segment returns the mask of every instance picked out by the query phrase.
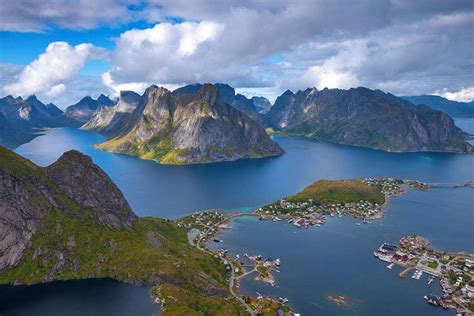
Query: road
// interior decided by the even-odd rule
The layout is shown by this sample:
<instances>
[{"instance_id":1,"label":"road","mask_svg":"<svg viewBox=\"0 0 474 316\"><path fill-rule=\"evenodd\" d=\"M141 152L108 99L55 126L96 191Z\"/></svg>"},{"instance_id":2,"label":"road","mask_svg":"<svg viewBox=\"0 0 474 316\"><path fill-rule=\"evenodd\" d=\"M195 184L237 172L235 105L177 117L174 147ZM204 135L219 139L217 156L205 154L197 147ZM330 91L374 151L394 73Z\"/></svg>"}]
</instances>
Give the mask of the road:
<instances>
[{"instance_id":1,"label":"road","mask_svg":"<svg viewBox=\"0 0 474 316\"><path fill-rule=\"evenodd\" d=\"M196 243L196 247L200 250L210 254L210 255L214 255L214 253L203 247L201 245L202 240L207 236L210 231L224 223L234 218L247 215L254 216L254 215L247 213L240 213L230 216L223 220L212 226L204 232L203 236L199 238L199 239ZM232 295L241 303L241 305L245 307L247 311L251 316L255 316L254 312L248 304L234 291L235 269L234 265L229 260L229 264L231 269L231 274L229 284L229 290Z\"/></svg>"}]
</instances>

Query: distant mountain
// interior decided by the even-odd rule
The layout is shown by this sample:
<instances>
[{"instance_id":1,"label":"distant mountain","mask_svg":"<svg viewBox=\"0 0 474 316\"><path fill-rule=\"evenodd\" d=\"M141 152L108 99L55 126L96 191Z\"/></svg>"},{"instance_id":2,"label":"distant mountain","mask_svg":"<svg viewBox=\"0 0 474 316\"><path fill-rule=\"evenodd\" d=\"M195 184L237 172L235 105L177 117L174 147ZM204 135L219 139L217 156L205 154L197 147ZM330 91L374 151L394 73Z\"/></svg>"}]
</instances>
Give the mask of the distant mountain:
<instances>
[{"instance_id":1,"label":"distant mountain","mask_svg":"<svg viewBox=\"0 0 474 316\"><path fill-rule=\"evenodd\" d=\"M127 126L127 130L117 135L111 135L112 139L97 146L108 151L137 155L145 159L153 159L163 163L178 164L198 163L263 157L279 155L283 153L282 149L268 137L263 128L256 123L246 115L226 103L220 93L221 88L224 92L224 96L229 100L232 94L230 89L219 85L203 84L195 91L196 85L184 87L173 92L156 86L149 87L141 98L131 117L132 122Z\"/></svg>"},{"instance_id":2,"label":"distant mountain","mask_svg":"<svg viewBox=\"0 0 474 316\"><path fill-rule=\"evenodd\" d=\"M77 103L68 107L64 114L65 118L70 119L76 121L81 125L89 121L96 111L104 107L108 107L112 106L116 104L116 102L110 99L106 95L101 94L96 100L92 99L90 96L86 96Z\"/></svg>"},{"instance_id":3,"label":"distant mountain","mask_svg":"<svg viewBox=\"0 0 474 316\"><path fill-rule=\"evenodd\" d=\"M474 118L474 101L468 102L460 102L449 100L445 98L439 96L433 95L421 95L419 96L402 96L402 98L416 105L424 104L429 106L433 109L446 113L455 118Z\"/></svg>"},{"instance_id":4,"label":"distant mountain","mask_svg":"<svg viewBox=\"0 0 474 316\"><path fill-rule=\"evenodd\" d=\"M33 95L24 100L20 97L14 98L10 95L0 99L0 114L2 114L2 124L3 132L0 139L0 144L12 148L30 140L39 135L38 130L49 128L65 126L60 118L62 111L53 104L46 105L40 101Z\"/></svg>"},{"instance_id":5,"label":"distant mountain","mask_svg":"<svg viewBox=\"0 0 474 316\"><path fill-rule=\"evenodd\" d=\"M347 90L333 89L326 89L319 91L315 88L295 93L287 90L279 97L271 108L266 117L270 124L276 129L288 134L316 137L337 143L376 148L392 151L430 151L469 152L473 150L472 146L466 142L467 135L454 125L453 120L447 115L441 112L432 110L426 106L416 106L402 99L380 91L360 87Z\"/></svg>"},{"instance_id":6,"label":"distant mountain","mask_svg":"<svg viewBox=\"0 0 474 316\"><path fill-rule=\"evenodd\" d=\"M37 109L43 113L47 113L48 115L52 117L56 117L64 113L58 107L52 103L50 103L46 105L39 100L38 99L35 95L32 95L25 100L25 102L33 106Z\"/></svg>"},{"instance_id":7,"label":"distant mountain","mask_svg":"<svg viewBox=\"0 0 474 316\"><path fill-rule=\"evenodd\" d=\"M255 96L251 98L251 99L254 105L260 113L264 113L268 112L272 105L269 100L264 97L258 96L259 97Z\"/></svg>"},{"instance_id":8,"label":"distant mountain","mask_svg":"<svg viewBox=\"0 0 474 316\"><path fill-rule=\"evenodd\" d=\"M20 125L25 128L34 128L57 127L58 125L55 113L60 110L54 105L48 107L39 100L33 95L24 100L20 97L16 98L9 96L0 99L0 112L14 125ZM12 123L16 120L15 124Z\"/></svg>"},{"instance_id":9,"label":"distant mountain","mask_svg":"<svg viewBox=\"0 0 474 316\"><path fill-rule=\"evenodd\" d=\"M113 106L107 106L99 108L93 115L91 119L80 128L94 130L99 132L109 137L120 134L128 129L129 125L132 121L133 113L139 103L141 96L135 92L129 91L121 91L118 103Z\"/></svg>"},{"instance_id":10,"label":"distant mountain","mask_svg":"<svg viewBox=\"0 0 474 316\"><path fill-rule=\"evenodd\" d=\"M9 148L14 148L33 139L36 135L26 132L22 129L16 128L10 124L10 123L2 113L0 113L0 144Z\"/></svg>"}]
</instances>

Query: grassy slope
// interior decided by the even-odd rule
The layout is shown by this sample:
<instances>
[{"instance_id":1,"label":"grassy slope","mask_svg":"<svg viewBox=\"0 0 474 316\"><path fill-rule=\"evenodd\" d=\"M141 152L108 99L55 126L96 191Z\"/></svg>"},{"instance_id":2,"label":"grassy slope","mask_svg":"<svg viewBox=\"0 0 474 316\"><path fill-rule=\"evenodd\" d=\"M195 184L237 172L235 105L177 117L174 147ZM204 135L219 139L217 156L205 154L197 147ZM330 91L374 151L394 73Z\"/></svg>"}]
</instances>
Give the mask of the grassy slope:
<instances>
[{"instance_id":1,"label":"grassy slope","mask_svg":"<svg viewBox=\"0 0 474 316\"><path fill-rule=\"evenodd\" d=\"M60 192L47 176L44 169L0 146L0 168L9 174L26 183L32 197L29 202L37 208L40 214L46 214L41 220L42 227L33 235L31 245L24 253L21 263L15 267L0 273L0 284L32 284L46 281L91 278L112 278L133 283L148 284L162 283L186 293L186 300L170 301L165 314L179 315L184 306L196 315L217 314L224 308L234 314L242 313L243 309L230 295L227 286L225 267L220 261L190 245L187 238L187 229L177 227L176 222L155 218L139 218L130 229L113 229L104 225L97 224L89 210L82 209L72 200ZM32 186L30 181L40 183L50 191L65 209L61 210L55 208ZM194 301L189 307L186 303L191 297Z\"/></svg>"},{"instance_id":2,"label":"grassy slope","mask_svg":"<svg viewBox=\"0 0 474 316\"><path fill-rule=\"evenodd\" d=\"M360 180L319 180L310 185L300 192L293 196L287 198L288 201L295 202L301 202L312 199L323 204L328 203L335 203L356 202L363 200L381 204L384 203L385 199L384 195L380 192L380 188L367 185Z\"/></svg>"}]
</instances>

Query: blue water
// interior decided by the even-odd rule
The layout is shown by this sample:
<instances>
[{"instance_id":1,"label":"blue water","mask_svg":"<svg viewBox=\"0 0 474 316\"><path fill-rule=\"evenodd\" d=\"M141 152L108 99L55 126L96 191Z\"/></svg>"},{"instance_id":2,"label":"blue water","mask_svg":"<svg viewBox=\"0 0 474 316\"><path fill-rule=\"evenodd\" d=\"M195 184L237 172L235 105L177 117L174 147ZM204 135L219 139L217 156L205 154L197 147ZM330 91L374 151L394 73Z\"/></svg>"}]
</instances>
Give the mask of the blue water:
<instances>
[{"instance_id":1,"label":"blue water","mask_svg":"<svg viewBox=\"0 0 474 316\"><path fill-rule=\"evenodd\" d=\"M113 315L120 315L131 316L142 315L146 316L159 315L158 305L153 304L150 294L150 287L141 287L105 279L100 280L92 279L50 283L31 286L0 286L0 314L5 316L42 315L54 316Z\"/></svg>"},{"instance_id":2,"label":"blue water","mask_svg":"<svg viewBox=\"0 0 474 316\"><path fill-rule=\"evenodd\" d=\"M235 220L233 229L223 232L224 245L233 253L260 253L266 256L281 258L283 263L281 273L277 275L279 287L273 288L253 282L251 277L241 285L243 292L254 295L256 291L289 298L293 307L304 315L437 315L446 312L429 307L421 298L427 293L440 291L435 282L428 287L425 280L399 279L395 270L390 271L372 256L373 250L383 241L395 242L402 236L408 234L420 234L432 239L432 246L450 250L463 250L474 251L474 189L438 189L428 193L413 191L392 200L385 218L369 225L356 226L354 220L347 218L332 218L320 229L297 229L280 222L262 222L249 218ZM285 155L274 158L189 166L167 166L129 156L113 154L96 150L93 145L105 139L97 133L73 129L59 129L37 138L15 150L20 154L43 166L50 164L66 150L77 149L91 156L94 161L110 175L124 193L136 214L174 218L199 210L211 208L234 209L249 209L294 193L317 179L330 179L364 177L392 177L416 179L434 183L463 184L474 179L474 155L432 153L394 153L306 140L301 138L275 138L286 151ZM56 292L45 289L43 309L39 308L40 314L48 314L52 311L59 315L70 301L56 296ZM331 294L343 294L354 298L359 302L350 310L337 307L324 298ZM105 305L103 315L112 314L118 299L112 299L107 303L101 300L94 304ZM129 287L130 300L140 306L145 303L136 298L142 291L140 287ZM67 283L57 285L65 294L74 292ZM23 309L18 305L18 314L31 315L32 309ZM35 295L26 288L23 295ZM102 283L90 285L92 291Z\"/></svg>"},{"instance_id":3,"label":"blue water","mask_svg":"<svg viewBox=\"0 0 474 316\"><path fill-rule=\"evenodd\" d=\"M17 148L16 152L43 166L53 163L65 150L76 149L91 156L95 163L105 170L120 188L136 213L142 216L147 215L174 218L199 210L214 208L232 209L258 206L292 194L318 179L329 179L367 177L387 177L408 178L431 182L456 183L462 184L473 179L474 155L439 153L392 153L376 150L311 141L301 138L275 138L286 151L283 156L274 158L185 166L175 166L163 165L129 156L108 153L95 149L93 145L104 140L102 136L93 132L74 129L57 129L26 144Z\"/></svg>"},{"instance_id":4,"label":"blue water","mask_svg":"<svg viewBox=\"0 0 474 316\"><path fill-rule=\"evenodd\" d=\"M260 221L255 217L244 217L233 220L231 229L223 231L218 237L224 241L217 246L228 249L231 254L261 254L266 257L280 258L282 263L280 273L275 273L278 287L274 287L254 281L251 274L241 284L241 292L251 295L264 294L289 298L292 308L305 315L446 315L445 310L433 308L423 300L423 295L431 293L441 294L439 284L435 282L428 286L426 275L417 281L410 278L400 279L397 274L402 270L396 269L388 270L386 264L373 257L373 252L384 241L395 243L403 236L416 234L424 236L431 240L431 247L453 251L465 251L474 252L474 228L473 189L461 188L457 189L437 189L430 192L410 191L400 197L392 198L384 218L367 225L356 226L356 220L349 218L329 218L327 224L319 228L299 229L285 222ZM340 308L326 299L327 295L346 295L358 301L351 309Z\"/></svg>"}]
</instances>

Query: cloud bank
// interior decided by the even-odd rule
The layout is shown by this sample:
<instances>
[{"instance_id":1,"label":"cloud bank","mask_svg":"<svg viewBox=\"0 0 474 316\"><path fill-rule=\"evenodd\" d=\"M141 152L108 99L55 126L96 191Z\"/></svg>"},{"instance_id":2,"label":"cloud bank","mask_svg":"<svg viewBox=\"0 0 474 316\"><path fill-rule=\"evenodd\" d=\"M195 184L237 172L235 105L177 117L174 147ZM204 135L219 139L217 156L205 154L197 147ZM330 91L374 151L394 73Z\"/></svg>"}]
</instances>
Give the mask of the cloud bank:
<instances>
[{"instance_id":1,"label":"cloud bank","mask_svg":"<svg viewBox=\"0 0 474 316\"><path fill-rule=\"evenodd\" d=\"M86 1L73 4L66 9L62 0L46 0L41 4L35 3L37 10L17 10L32 1L12 2L0 10L0 28L45 30L51 24L66 28L80 29L139 20L148 22L153 26L127 30L118 36L115 47L109 52L110 69L97 77L102 83L96 87L115 94L121 89L140 89L151 83L168 86L199 82L227 82L242 91L265 92L271 98L288 88L295 90L314 86L318 88L347 88L355 86L365 86L404 95L429 94L441 91L451 98L466 100L471 98L474 85L474 7L471 0L418 0L387 0L350 2L341 0L289 1L280 0L270 1L251 0L193 1L176 0L120 1L96 0L92 6ZM70 88L67 81L76 79L75 75L96 53L81 57L68 71L58 70L58 75L20 75L19 81L8 87L12 92L35 90L50 96L59 95ZM109 10L97 10L98 5ZM46 61L43 68L53 69L58 68L46 66Z\"/></svg>"}]
</instances>

